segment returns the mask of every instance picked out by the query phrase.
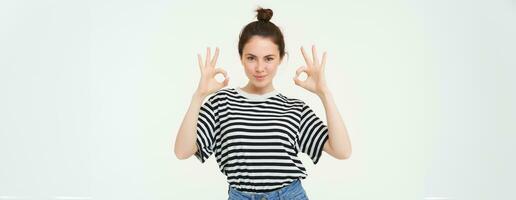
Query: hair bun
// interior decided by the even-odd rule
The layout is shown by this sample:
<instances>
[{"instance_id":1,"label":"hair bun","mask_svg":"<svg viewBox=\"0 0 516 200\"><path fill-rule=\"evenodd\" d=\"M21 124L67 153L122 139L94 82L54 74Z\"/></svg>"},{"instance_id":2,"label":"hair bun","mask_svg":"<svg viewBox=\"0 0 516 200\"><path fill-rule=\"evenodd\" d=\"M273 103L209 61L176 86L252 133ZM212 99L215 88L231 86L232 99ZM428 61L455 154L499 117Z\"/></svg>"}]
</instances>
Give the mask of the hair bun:
<instances>
[{"instance_id":1,"label":"hair bun","mask_svg":"<svg viewBox=\"0 0 516 200\"><path fill-rule=\"evenodd\" d=\"M270 9L259 8L255 11L259 12L257 14L257 19L260 21L269 22L273 15L273 11Z\"/></svg>"}]
</instances>

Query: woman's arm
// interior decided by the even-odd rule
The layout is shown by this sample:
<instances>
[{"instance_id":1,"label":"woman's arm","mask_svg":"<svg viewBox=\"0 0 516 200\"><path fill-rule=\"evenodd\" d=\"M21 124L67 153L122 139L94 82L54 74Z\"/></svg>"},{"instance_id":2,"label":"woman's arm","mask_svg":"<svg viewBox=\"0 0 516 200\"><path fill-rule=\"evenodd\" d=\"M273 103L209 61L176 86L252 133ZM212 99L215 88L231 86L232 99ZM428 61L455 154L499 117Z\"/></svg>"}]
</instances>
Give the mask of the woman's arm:
<instances>
[{"instance_id":1,"label":"woman's arm","mask_svg":"<svg viewBox=\"0 0 516 200\"><path fill-rule=\"evenodd\" d=\"M334 157L338 159L347 159L350 157L352 150L350 141L347 130L336 105L331 92L327 89L326 89L318 95L320 98L324 106L327 120L329 138L324 145L323 150Z\"/></svg>"},{"instance_id":2,"label":"woman's arm","mask_svg":"<svg viewBox=\"0 0 516 200\"><path fill-rule=\"evenodd\" d=\"M343 121L338 111L338 109L330 92L327 86L325 76L326 52L323 52L322 61L319 61L315 45L312 45L312 58L311 60L302 47L300 49L307 65L297 69L294 79L295 84L308 90L318 95L320 98L325 108L328 126L329 138L324 145L323 150L337 159L346 159L350 157L351 153L351 146L349 137ZM301 81L297 77L304 71L308 76L305 81Z\"/></svg>"},{"instance_id":3,"label":"woman's arm","mask_svg":"<svg viewBox=\"0 0 516 200\"><path fill-rule=\"evenodd\" d=\"M184 117L176 137L174 148L174 153L178 159L184 159L188 158L198 150L196 145L197 133L197 123L201 107L204 100L207 96L228 85L229 79L227 73L224 69L215 67L219 53L219 48L217 47L215 51L215 54L212 59L210 47L207 47L206 58L204 63L200 54L198 54L198 63L201 75L197 90L193 94L191 102L187 112ZM220 73L224 76L224 81L221 83L216 80L215 76Z\"/></svg>"},{"instance_id":4,"label":"woman's arm","mask_svg":"<svg viewBox=\"0 0 516 200\"><path fill-rule=\"evenodd\" d=\"M192 97L190 105L187 112L184 117L176 137L174 148L174 152L177 158L181 160L186 159L193 155L197 150L196 140L197 122L201 106L206 96L201 95L196 91Z\"/></svg>"}]
</instances>

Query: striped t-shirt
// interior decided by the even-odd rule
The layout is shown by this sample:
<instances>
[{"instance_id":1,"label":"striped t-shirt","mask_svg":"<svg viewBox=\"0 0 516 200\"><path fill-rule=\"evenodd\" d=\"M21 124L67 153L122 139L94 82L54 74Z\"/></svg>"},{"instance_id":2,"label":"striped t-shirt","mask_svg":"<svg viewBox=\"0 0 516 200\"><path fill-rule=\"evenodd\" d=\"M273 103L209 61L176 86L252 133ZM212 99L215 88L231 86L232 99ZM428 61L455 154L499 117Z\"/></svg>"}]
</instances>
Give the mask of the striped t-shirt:
<instances>
[{"instance_id":1,"label":"striped t-shirt","mask_svg":"<svg viewBox=\"0 0 516 200\"><path fill-rule=\"evenodd\" d=\"M197 123L197 138L196 142L198 149L195 155L201 163L205 162L210 156L214 152L220 170L227 178L229 185L241 191L248 192L267 192L278 189L289 184L297 179L305 179L307 175L306 170L297 155L301 152L307 154L315 165L321 156L324 144L328 139L328 130L327 126L304 101L293 98L288 98L275 90L263 95L250 94L238 88L224 88L214 93L201 107Z\"/></svg>"}]
</instances>

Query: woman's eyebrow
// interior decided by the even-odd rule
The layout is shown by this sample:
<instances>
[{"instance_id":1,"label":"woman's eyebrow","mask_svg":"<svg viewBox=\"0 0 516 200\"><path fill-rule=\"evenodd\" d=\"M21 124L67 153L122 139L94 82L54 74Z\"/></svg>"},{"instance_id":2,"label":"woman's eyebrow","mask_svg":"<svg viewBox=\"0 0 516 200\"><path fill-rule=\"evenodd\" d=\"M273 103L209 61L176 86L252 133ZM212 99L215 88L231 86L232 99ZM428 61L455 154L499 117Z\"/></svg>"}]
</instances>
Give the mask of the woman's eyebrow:
<instances>
[{"instance_id":1,"label":"woman's eyebrow","mask_svg":"<svg viewBox=\"0 0 516 200\"><path fill-rule=\"evenodd\" d=\"M255 55L248 53L246 54L248 55L256 57ZM274 54L270 54L265 56L264 57L270 56L274 56Z\"/></svg>"}]
</instances>

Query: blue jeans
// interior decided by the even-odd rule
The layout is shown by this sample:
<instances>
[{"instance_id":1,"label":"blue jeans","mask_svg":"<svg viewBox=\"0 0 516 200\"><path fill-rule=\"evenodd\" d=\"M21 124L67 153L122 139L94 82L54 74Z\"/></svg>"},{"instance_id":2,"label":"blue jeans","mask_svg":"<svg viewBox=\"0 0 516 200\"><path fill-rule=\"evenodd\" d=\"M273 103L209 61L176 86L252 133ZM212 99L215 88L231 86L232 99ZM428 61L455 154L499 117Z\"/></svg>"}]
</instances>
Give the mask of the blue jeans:
<instances>
[{"instance_id":1,"label":"blue jeans","mask_svg":"<svg viewBox=\"0 0 516 200\"><path fill-rule=\"evenodd\" d=\"M260 193L246 192L240 191L233 187L229 186L228 192L229 196L228 200L309 200L304 189L302 186L300 178L298 179L288 185L276 190L264 193Z\"/></svg>"}]
</instances>

